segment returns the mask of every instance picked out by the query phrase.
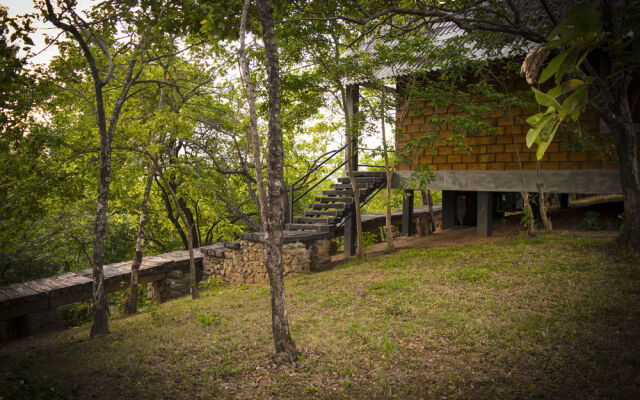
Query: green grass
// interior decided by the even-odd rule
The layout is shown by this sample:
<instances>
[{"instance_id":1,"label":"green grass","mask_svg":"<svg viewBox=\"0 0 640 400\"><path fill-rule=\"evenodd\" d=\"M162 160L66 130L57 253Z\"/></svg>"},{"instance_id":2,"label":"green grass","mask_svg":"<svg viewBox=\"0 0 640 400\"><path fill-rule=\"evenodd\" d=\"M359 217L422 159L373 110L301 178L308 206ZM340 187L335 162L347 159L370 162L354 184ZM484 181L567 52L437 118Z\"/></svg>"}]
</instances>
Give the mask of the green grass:
<instances>
[{"instance_id":1,"label":"green grass","mask_svg":"<svg viewBox=\"0 0 640 400\"><path fill-rule=\"evenodd\" d=\"M269 362L272 346L268 287L260 285L214 288L203 291L201 300L184 298L148 308L137 316L112 319L110 336L88 340L88 326L11 344L0 351L2 376L20 360L33 359L32 375L51 379L41 385L48 389L52 382L64 390L73 389L80 398L172 398L180 399L207 398L474 398L639 398L640 390L640 259L616 253L607 240L550 235L535 239L472 246L406 250L383 256L349 262L336 269L288 280L286 289L292 336L303 353L297 365L277 368ZM0 389L16 383L0 381Z\"/></svg>"}]
</instances>

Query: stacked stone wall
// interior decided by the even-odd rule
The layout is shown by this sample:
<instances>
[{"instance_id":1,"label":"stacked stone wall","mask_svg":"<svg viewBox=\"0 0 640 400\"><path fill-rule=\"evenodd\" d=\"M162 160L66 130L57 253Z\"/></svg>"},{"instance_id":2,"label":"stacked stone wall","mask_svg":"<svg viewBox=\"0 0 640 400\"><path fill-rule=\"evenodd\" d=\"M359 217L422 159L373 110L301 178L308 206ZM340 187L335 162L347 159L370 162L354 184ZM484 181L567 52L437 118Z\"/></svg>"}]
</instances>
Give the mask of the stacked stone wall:
<instances>
[{"instance_id":1,"label":"stacked stone wall","mask_svg":"<svg viewBox=\"0 0 640 400\"><path fill-rule=\"evenodd\" d=\"M264 261L264 243L242 240L231 245L213 247L201 250L203 258L203 279L213 276L220 279L228 284L253 283L268 283L268 276ZM311 251L301 242L283 244L283 270L285 278L311 271Z\"/></svg>"}]
</instances>

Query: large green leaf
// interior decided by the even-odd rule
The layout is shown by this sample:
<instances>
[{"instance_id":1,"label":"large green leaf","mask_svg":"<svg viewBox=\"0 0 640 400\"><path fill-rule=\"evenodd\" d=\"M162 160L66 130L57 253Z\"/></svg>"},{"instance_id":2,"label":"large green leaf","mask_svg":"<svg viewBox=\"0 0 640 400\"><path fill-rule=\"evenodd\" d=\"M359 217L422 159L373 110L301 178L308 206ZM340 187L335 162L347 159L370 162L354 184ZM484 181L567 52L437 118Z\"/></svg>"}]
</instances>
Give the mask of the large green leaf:
<instances>
[{"instance_id":1,"label":"large green leaf","mask_svg":"<svg viewBox=\"0 0 640 400\"><path fill-rule=\"evenodd\" d=\"M558 55L554 57L544 69L540 76L539 83L542 84L550 78L557 72L569 53L567 52L563 52Z\"/></svg>"},{"instance_id":2,"label":"large green leaf","mask_svg":"<svg viewBox=\"0 0 640 400\"><path fill-rule=\"evenodd\" d=\"M531 88L535 95L536 101L540 104L547 107L555 107L556 109L560 107L560 104L551 96L533 87Z\"/></svg>"}]
</instances>

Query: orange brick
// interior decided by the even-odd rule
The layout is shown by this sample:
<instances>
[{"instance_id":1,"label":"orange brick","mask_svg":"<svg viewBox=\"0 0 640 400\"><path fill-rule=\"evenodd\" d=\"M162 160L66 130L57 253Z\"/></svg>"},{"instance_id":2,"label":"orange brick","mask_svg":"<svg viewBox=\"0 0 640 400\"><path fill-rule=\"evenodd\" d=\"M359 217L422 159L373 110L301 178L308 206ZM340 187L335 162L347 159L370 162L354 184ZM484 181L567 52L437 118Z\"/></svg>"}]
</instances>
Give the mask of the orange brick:
<instances>
[{"instance_id":1,"label":"orange brick","mask_svg":"<svg viewBox=\"0 0 640 400\"><path fill-rule=\"evenodd\" d=\"M464 144L467 145L472 146L478 144L479 138L475 137L466 137L464 140Z\"/></svg>"},{"instance_id":2,"label":"orange brick","mask_svg":"<svg viewBox=\"0 0 640 400\"><path fill-rule=\"evenodd\" d=\"M497 125L500 126L505 126L512 125L513 123L513 118L509 117L502 117L497 119Z\"/></svg>"},{"instance_id":3,"label":"orange brick","mask_svg":"<svg viewBox=\"0 0 640 400\"><path fill-rule=\"evenodd\" d=\"M501 162L509 162L513 161L512 156L510 153L498 153L500 154L496 154L496 161Z\"/></svg>"},{"instance_id":4,"label":"orange brick","mask_svg":"<svg viewBox=\"0 0 640 400\"><path fill-rule=\"evenodd\" d=\"M455 170L467 170L467 164L461 163L457 163L459 164L452 164L452 169Z\"/></svg>"},{"instance_id":5,"label":"orange brick","mask_svg":"<svg viewBox=\"0 0 640 400\"><path fill-rule=\"evenodd\" d=\"M448 146L441 146L443 147L438 147L438 154L441 155L449 155L453 153L453 148Z\"/></svg>"},{"instance_id":6,"label":"orange brick","mask_svg":"<svg viewBox=\"0 0 640 400\"><path fill-rule=\"evenodd\" d=\"M559 152L561 151L560 147L558 143L551 143L547 149L546 152L553 153Z\"/></svg>"},{"instance_id":7,"label":"orange brick","mask_svg":"<svg viewBox=\"0 0 640 400\"><path fill-rule=\"evenodd\" d=\"M580 169L602 169L603 162L593 161L589 161L587 162L580 162Z\"/></svg>"},{"instance_id":8,"label":"orange brick","mask_svg":"<svg viewBox=\"0 0 640 400\"><path fill-rule=\"evenodd\" d=\"M477 154L481 154L486 153L487 149L487 146L485 145L477 145L479 146L474 146L471 151Z\"/></svg>"},{"instance_id":9,"label":"orange brick","mask_svg":"<svg viewBox=\"0 0 640 400\"><path fill-rule=\"evenodd\" d=\"M430 164L434 162L433 161L434 157L429 155L424 155L420 157L420 160L421 162Z\"/></svg>"},{"instance_id":10,"label":"orange brick","mask_svg":"<svg viewBox=\"0 0 640 400\"><path fill-rule=\"evenodd\" d=\"M433 160L433 163L436 164L446 164L447 162L447 156L435 156Z\"/></svg>"},{"instance_id":11,"label":"orange brick","mask_svg":"<svg viewBox=\"0 0 640 400\"><path fill-rule=\"evenodd\" d=\"M543 162L541 165L541 169L550 170L556 170L561 169L561 163L555 162Z\"/></svg>"},{"instance_id":12,"label":"orange brick","mask_svg":"<svg viewBox=\"0 0 640 400\"><path fill-rule=\"evenodd\" d=\"M514 158L515 156L515 146L512 144L506 144L504 147L504 153L509 154L514 154Z\"/></svg>"},{"instance_id":13,"label":"orange brick","mask_svg":"<svg viewBox=\"0 0 640 400\"><path fill-rule=\"evenodd\" d=\"M587 161L588 159L588 154L584 152L571 152L568 157L569 161Z\"/></svg>"},{"instance_id":14,"label":"orange brick","mask_svg":"<svg viewBox=\"0 0 640 400\"><path fill-rule=\"evenodd\" d=\"M493 110L495 111L491 111L490 116L493 118L503 117L505 114L505 110Z\"/></svg>"},{"instance_id":15,"label":"orange brick","mask_svg":"<svg viewBox=\"0 0 640 400\"><path fill-rule=\"evenodd\" d=\"M497 139L493 136L487 136L479 138L478 143L482 145L489 145L495 143L495 139Z\"/></svg>"},{"instance_id":16,"label":"orange brick","mask_svg":"<svg viewBox=\"0 0 640 400\"><path fill-rule=\"evenodd\" d=\"M502 163L491 163L487 164L487 169L490 170L503 170L505 169L505 165Z\"/></svg>"},{"instance_id":17,"label":"orange brick","mask_svg":"<svg viewBox=\"0 0 640 400\"><path fill-rule=\"evenodd\" d=\"M465 163L475 163L476 161L476 155L472 154L466 154L462 156L462 161Z\"/></svg>"},{"instance_id":18,"label":"orange brick","mask_svg":"<svg viewBox=\"0 0 640 400\"><path fill-rule=\"evenodd\" d=\"M450 163L458 163L462 162L462 156L458 155L449 155L447 158L447 162Z\"/></svg>"},{"instance_id":19,"label":"orange brick","mask_svg":"<svg viewBox=\"0 0 640 400\"><path fill-rule=\"evenodd\" d=\"M491 153L500 153L504 152L504 145L489 145L488 148L488 152Z\"/></svg>"},{"instance_id":20,"label":"orange brick","mask_svg":"<svg viewBox=\"0 0 640 400\"><path fill-rule=\"evenodd\" d=\"M515 125L511 126L506 126L505 129L505 133L508 134L514 134L519 135L522 133L523 129L522 130L523 127L519 125Z\"/></svg>"},{"instance_id":21,"label":"orange brick","mask_svg":"<svg viewBox=\"0 0 640 400\"><path fill-rule=\"evenodd\" d=\"M508 144L513 143L513 137L510 135L500 135L496 137L496 142L499 144Z\"/></svg>"},{"instance_id":22,"label":"orange brick","mask_svg":"<svg viewBox=\"0 0 640 400\"><path fill-rule=\"evenodd\" d=\"M426 123L426 121L424 117L413 117L415 118L411 118L411 124L414 125L422 125Z\"/></svg>"},{"instance_id":23,"label":"orange brick","mask_svg":"<svg viewBox=\"0 0 640 400\"><path fill-rule=\"evenodd\" d=\"M559 152L561 153L550 153L549 156L549 160L552 161L560 162L567 161L567 153L563 152ZM546 155L545 153L545 158L547 158Z\"/></svg>"},{"instance_id":24,"label":"orange brick","mask_svg":"<svg viewBox=\"0 0 640 400\"><path fill-rule=\"evenodd\" d=\"M606 161L604 167L602 168L607 169L619 169L619 165L617 161Z\"/></svg>"},{"instance_id":25,"label":"orange brick","mask_svg":"<svg viewBox=\"0 0 640 400\"><path fill-rule=\"evenodd\" d=\"M560 169L567 170L577 170L579 166L578 162L561 162L560 165Z\"/></svg>"},{"instance_id":26,"label":"orange brick","mask_svg":"<svg viewBox=\"0 0 640 400\"><path fill-rule=\"evenodd\" d=\"M479 155L478 156L478 162L487 163L494 162L495 160L495 154L481 154Z\"/></svg>"},{"instance_id":27,"label":"orange brick","mask_svg":"<svg viewBox=\"0 0 640 400\"><path fill-rule=\"evenodd\" d=\"M423 126L421 125L409 125L407 128L407 132L410 133L415 133L420 132L423 130Z\"/></svg>"},{"instance_id":28,"label":"orange brick","mask_svg":"<svg viewBox=\"0 0 640 400\"><path fill-rule=\"evenodd\" d=\"M520 165L521 164L512 162L513 163L506 163L505 166L505 170L520 170ZM524 168L524 163L523 166Z\"/></svg>"},{"instance_id":29,"label":"orange brick","mask_svg":"<svg viewBox=\"0 0 640 400\"><path fill-rule=\"evenodd\" d=\"M447 111L450 113L459 113L460 111L460 110L459 106L455 105L451 106L449 106Z\"/></svg>"},{"instance_id":30,"label":"orange brick","mask_svg":"<svg viewBox=\"0 0 640 400\"><path fill-rule=\"evenodd\" d=\"M471 164L467 164L467 169L470 170L486 170L487 168L487 164L485 163L469 163Z\"/></svg>"},{"instance_id":31,"label":"orange brick","mask_svg":"<svg viewBox=\"0 0 640 400\"><path fill-rule=\"evenodd\" d=\"M439 164L438 166L438 170L450 170L452 169L452 165L450 164Z\"/></svg>"}]
</instances>

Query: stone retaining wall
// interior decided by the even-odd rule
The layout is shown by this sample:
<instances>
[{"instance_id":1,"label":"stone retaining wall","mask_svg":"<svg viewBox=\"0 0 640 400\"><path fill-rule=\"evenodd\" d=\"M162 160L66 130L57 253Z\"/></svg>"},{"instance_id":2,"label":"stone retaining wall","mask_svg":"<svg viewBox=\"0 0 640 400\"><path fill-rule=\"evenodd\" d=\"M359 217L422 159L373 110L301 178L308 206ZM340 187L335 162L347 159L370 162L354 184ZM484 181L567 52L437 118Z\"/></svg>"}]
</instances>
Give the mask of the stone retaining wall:
<instances>
[{"instance_id":1,"label":"stone retaining wall","mask_svg":"<svg viewBox=\"0 0 640 400\"><path fill-rule=\"evenodd\" d=\"M268 283L268 276L264 261L264 244L260 242L255 242L244 240L201 249L203 260L203 279L215 276L228 284L251 283ZM283 270L285 278L314 270L320 269L330 261L330 242L326 240L316 240L306 244L299 242L283 244Z\"/></svg>"}]
</instances>

